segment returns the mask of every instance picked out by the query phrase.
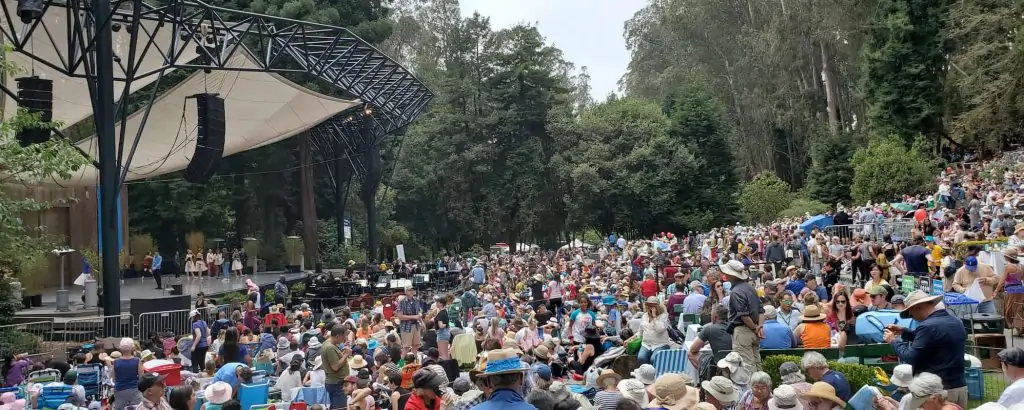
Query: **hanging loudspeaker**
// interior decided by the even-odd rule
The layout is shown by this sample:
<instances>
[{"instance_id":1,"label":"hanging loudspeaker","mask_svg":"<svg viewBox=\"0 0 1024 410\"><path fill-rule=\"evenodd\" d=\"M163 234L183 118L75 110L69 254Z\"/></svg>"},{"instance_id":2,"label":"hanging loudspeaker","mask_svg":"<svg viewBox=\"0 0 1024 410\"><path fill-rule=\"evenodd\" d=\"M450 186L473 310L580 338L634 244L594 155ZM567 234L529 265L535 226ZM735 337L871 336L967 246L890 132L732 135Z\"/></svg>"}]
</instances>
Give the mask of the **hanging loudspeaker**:
<instances>
[{"instance_id":1,"label":"hanging loudspeaker","mask_svg":"<svg viewBox=\"0 0 1024 410\"><path fill-rule=\"evenodd\" d=\"M23 23L28 24L42 17L44 9L45 0L18 0L17 5L17 13Z\"/></svg>"},{"instance_id":2,"label":"hanging loudspeaker","mask_svg":"<svg viewBox=\"0 0 1024 410\"><path fill-rule=\"evenodd\" d=\"M15 79L18 89L18 98L21 108L25 108L28 112L38 114L41 121L46 122L52 121L53 94L53 81L34 76ZM26 147L32 144L43 143L49 140L52 130L45 127L23 128L17 137L22 146Z\"/></svg>"},{"instance_id":3,"label":"hanging loudspeaker","mask_svg":"<svg viewBox=\"0 0 1024 410\"><path fill-rule=\"evenodd\" d=\"M185 180L192 183L205 183L214 175L222 157L225 140L225 119L224 100L216 94L205 93L191 96L197 98L198 124L196 150L190 162L185 171Z\"/></svg>"}]
</instances>

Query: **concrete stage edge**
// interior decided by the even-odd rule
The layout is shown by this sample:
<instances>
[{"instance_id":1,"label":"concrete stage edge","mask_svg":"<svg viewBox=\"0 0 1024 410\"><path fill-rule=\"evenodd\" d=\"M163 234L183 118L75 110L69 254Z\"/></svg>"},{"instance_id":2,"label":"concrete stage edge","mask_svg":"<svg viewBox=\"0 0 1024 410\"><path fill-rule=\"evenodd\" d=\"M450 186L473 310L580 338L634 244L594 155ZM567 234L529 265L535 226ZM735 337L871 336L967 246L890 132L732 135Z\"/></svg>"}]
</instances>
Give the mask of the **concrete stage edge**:
<instances>
[{"instance_id":1,"label":"concrete stage edge","mask_svg":"<svg viewBox=\"0 0 1024 410\"><path fill-rule=\"evenodd\" d=\"M30 318L51 319L93 317L102 315L102 307L91 309L85 309L81 301L82 287L76 286L68 286L71 298L71 312L56 312L56 296L57 288L47 289L42 292L42 306L37 308L23 309L15 313L15 317L20 323ZM218 279L207 278L202 280L195 279L187 280L183 274L181 278L184 294L194 297L201 291L208 297L216 298L217 295L241 290L245 288L245 277L239 278L232 276L230 282L226 283ZM169 290L162 291L155 289L155 281L151 276L143 279L137 278L125 279L121 289L121 303L123 312L127 312L129 308L131 299L152 299L171 296ZM261 272L251 277L256 284L264 289L268 288L284 274L289 285L302 280L306 278L307 273L295 273L287 274L279 272ZM164 286L168 288L174 279L173 275L163 277Z\"/></svg>"}]
</instances>

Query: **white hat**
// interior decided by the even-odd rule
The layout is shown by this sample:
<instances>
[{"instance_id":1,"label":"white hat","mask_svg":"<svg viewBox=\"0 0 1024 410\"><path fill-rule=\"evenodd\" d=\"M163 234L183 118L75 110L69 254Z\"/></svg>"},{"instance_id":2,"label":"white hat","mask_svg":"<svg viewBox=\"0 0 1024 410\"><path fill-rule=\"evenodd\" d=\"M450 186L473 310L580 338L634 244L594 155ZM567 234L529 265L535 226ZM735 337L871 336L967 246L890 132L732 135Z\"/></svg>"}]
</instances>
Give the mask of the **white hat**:
<instances>
[{"instance_id":1,"label":"white hat","mask_svg":"<svg viewBox=\"0 0 1024 410\"><path fill-rule=\"evenodd\" d=\"M734 384L731 380L722 376L715 376L710 380L704 381L700 384L706 393L711 395L724 405L728 406L734 404L738 399L738 393Z\"/></svg>"},{"instance_id":2,"label":"white hat","mask_svg":"<svg viewBox=\"0 0 1024 410\"><path fill-rule=\"evenodd\" d=\"M232 394L232 386L225 382L219 381L210 385L204 389L204 397L207 402L213 404L222 404L231 400Z\"/></svg>"},{"instance_id":3,"label":"white hat","mask_svg":"<svg viewBox=\"0 0 1024 410\"><path fill-rule=\"evenodd\" d=\"M749 279L748 275L745 271L745 266L739 261L731 260L724 264L719 265L720 269L727 275L743 280Z\"/></svg>"},{"instance_id":4,"label":"white hat","mask_svg":"<svg viewBox=\"0 0 1024 410\"><path fill-rule=\"evenodd\" d=\"M631 374L634 378L640 382L645 385L651 385L655 382L657 374L657 369L653 366L649 364L645 364L634 370Z\"/></svg>"},{"instance_id":5,"label":"white hat","mask_svg":"<svg viewBox=\"0 0 1024 410\"><path fill-rule=\"evenodd\" d=\"M799 399L799 393L790 385L785 384L773 389L772 396L767 403L769 410L803 410L803 407Z\"/></svg>"},{"instance_id":6,"label":"white hat","mask_svg":"<svg viewBox=\"0 0 1024 410\"><path fill-rule=\"evenodd\" d=\"M730 372L734 372L742 366L742 357L736 352L734 351L729 353L726 357L722 359L717 362L717 367L721 369L726 367Z\"/></svg>"},{"instance_id":7,"label":"white hat","mask_svg":"<svg viewBox=\"0 0 1024 410\"><path fill-rule=\"evenodd\" d=\"M318 355L317 357L313 359L312 364L312 369L315 370L319 369L322 365L322 357Z\"/></svg>"},{"instance_id":8,"label":"white hat","mask_svg":"<svg viewBox=\"0 0 1024 410\"><path fill-rule=\"evenodd\" d=\"M636 379L624 379L618 382L617 387L624 398L634 401L642 408L648 407L648 396L645 384Z\"/></svg>"},{"instance_id":9,"label":"white hat","mask_svg":"<svg viewBox=\"0 0 1024 410\"><path fill-rule=\"evenodd\" d=\"M908 387L913 379L912 366L908 364L902 364L895 367L893 371L892 377L890 379L890 383L898 387Z\"/></svg>"},{"instance_id":10,"label":"white hat","mask_svg":"<svg viewBox=\"0 0 1024 410\"><path fill-rule=\"evenodd\" d=\"M321 342L320 342L319 338L314 336L310 338L307 342L308 349L309 348L315 349L321 347Z\"/></svg>"}]
</instances>

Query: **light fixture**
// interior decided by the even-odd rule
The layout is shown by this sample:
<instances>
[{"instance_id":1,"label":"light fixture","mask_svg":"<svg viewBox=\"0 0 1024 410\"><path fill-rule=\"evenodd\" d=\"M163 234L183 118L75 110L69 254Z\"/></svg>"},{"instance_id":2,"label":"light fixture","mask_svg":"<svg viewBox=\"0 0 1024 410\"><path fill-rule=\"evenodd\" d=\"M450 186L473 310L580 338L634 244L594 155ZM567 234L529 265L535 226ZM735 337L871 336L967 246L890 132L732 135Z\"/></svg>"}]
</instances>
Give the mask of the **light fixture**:
<instances>
[{"instance_id":1,"label":"light fixture","mask_svg":"<svg viewBox=\"0 0 1024 410\"><path fill-rule=\"evenodd\" d=\"M373 113L373 109L371 105L367 104L364 108L363 113L364 116L371 116Z\"/></svg>"}]
</instances>

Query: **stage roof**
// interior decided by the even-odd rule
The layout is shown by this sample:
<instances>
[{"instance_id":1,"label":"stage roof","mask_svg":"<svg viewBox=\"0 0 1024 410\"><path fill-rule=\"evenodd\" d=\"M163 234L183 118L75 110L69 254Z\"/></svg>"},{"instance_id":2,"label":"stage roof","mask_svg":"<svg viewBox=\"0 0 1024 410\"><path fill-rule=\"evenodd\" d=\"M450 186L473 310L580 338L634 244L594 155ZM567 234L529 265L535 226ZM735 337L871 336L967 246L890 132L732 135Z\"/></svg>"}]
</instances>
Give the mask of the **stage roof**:
<instances>
[{"instance_id":1,"label":"stage roof","mask_svg":"<svg viewBox=\"0 0 1024 410\"><path fill-rule=\"evenodd\" d=\"M36 75L54 82L53 120L61 123L64 129L92 115L93 110L86 80L80 77L67 76L66 72L73 72L84 76L85 68L82 64L75 67L69 56L69 38L69 29L74 23L68 21L66 8L50 7L45 10L41 23L33 26L21 26L23 30L30 30L25 48L38 58L36 60L21 52L8 52L5 57L16 65L18 73L6 76L5 85L11 91L17 90L16 78ZM197 56L194 45L181 41L172 41L172 31L166 27L157 28L158 22L144 20L139 28L137 43L141 45L151 44L145 53L137 51L134 63L139 73L147 73L163 68L165 56L174 56L183 61L193 61ZM121 60L114 63L115 77L125 77L130 58L129 53L130 33L126 27L112 34L115 55ZM0 19L9 19L20 24L16 15L6 15L8 10L16 10L18 0L2 0L7 7L0 7ZM131 84L131 93L154 82L158 78L155 74L133 80ZM4 119L9 118L16 112L17 102L10 96L4 95ZM113 85L119 98L126 83L118 81ZM38 59L57 65L60 69L41 63Z\"/></svg>"},{"instance_id":2,"label":"stage roof","mask_svg":"<svg viewBox=\"0 0 1024 410\"><path fill-rule=\"evenodd\" d=\"M196 100L185 98L200 93L219 93L225 100L225 112L226 126L224 156L283 140L317 125L359 102L322 95L301 87L275 74L256 71L233 71L219 70L206 74L201 71L193 74L181 84L160 96L154 102L126 178L127 181L148 178L184 169L195 151L196 139ZM57 181L63 185L97 185L99 172L94 167L85 167L70 181ZM126 120L125 154L127 158L135 134L142 123L143 112L137 112ZM243 53L236 53L228 63L231 67L254 68L257 64ZM96 140L94 136L77 143L80 148L94 158L98 157ZM121 133L121 124L117 124L116 133Z\"/></svg>"}]
</instances>

